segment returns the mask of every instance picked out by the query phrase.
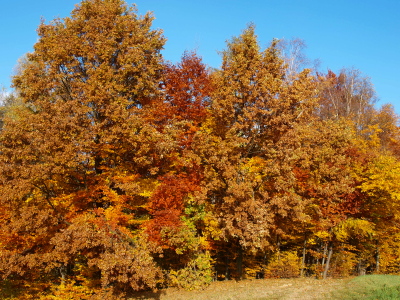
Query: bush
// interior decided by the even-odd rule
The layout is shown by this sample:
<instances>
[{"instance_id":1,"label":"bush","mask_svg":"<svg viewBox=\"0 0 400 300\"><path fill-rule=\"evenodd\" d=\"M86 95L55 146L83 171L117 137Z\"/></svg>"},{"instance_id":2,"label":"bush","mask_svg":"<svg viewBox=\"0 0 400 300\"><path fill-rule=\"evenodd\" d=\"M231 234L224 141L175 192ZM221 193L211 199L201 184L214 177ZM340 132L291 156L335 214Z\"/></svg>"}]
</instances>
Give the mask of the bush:
<instances>
[{"instance_id":1,"label":"bush","mask_svg":"<svg viewBox=\"0 0 400 300\"><path fill-rule=\"evenodd\" d=\"M279 252L273 255L266 269L265 274L266 278L292 278L300 276L301 264L300 260L295 251L286 251L284 252Z\"/></svg>"},{"instance_id":2,"label":"bush","mask_svg":"<svg viewBox=\"0 0 400 300\"><path fill-rule=\"evenodd\" d=\"M212 272L211 259L209 254L199 254L196 258L190 261L185 268L175 271L170 271L169 276L169 285L188 290L193 290L203 288L212 282Z\"/></svg>"},{"instance_id":3,"label":"bush","mask_svg":"<svg viewBox=\"0 0 400 300\"><path fill-rule=\"evenodd\" d=\"M357 256L355 253L348 251L341 251L337 253L332 257L331 265L329 273L334 277L338 278L343 277L347 277L354 274L356 263L357 265Z\"/></svg>"},{"instance_id":4,"label":"bush","mask_svg":"<svg viewBox=\"0 0 400 300\"><path fill-rule=\"evenodd\" d=\"M85 286L76 285L74 281L70 281L65 284L57 285L53 285L49 294L42 295L39 299L42 300L99 300L103 299L112 300L121 300L125 299L123 294L115 295L113 293L113 288L103 289L98 289L94 290Z\"/></svg>"}]
</instances>

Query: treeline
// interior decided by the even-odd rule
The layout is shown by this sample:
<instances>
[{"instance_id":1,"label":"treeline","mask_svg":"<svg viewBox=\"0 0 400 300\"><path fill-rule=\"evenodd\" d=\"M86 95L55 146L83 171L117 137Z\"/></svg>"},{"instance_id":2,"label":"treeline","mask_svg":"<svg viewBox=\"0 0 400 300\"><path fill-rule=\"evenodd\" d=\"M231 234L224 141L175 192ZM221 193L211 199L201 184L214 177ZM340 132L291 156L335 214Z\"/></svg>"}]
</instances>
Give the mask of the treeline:
<instances>
[{"instance_id":1,"label":"treeline","mask_svg":"<svg viewBox=\"0 0 400 300\"><path fill-rule=\"evenodd\" d=\"M15 91L2 106L2 128L0 136L0 270L3 299L122 299L122 293L157 287L176 286L189 289L202 287L213 280L253 278L311 276L321 278L371 273L398 274L400 266L400 156L398 118L392 106L374 107L376 96L370 80L354 69L323 73L302 67L302 57L294 55L281 41L273 40L267 49L260 49L253 25L248 26L239 36L231 39L222 53L222 66L210 71L195 53L186 52L178 64L166 63L161 55L165 40L161 31L150 28L153 18L149 13L141 17L121 0L86 0L73 10L70 17L38 26L39 40L23 62L13 80ZM291 46L302 47L297 40Z\"/></svg>"}]
</instances>

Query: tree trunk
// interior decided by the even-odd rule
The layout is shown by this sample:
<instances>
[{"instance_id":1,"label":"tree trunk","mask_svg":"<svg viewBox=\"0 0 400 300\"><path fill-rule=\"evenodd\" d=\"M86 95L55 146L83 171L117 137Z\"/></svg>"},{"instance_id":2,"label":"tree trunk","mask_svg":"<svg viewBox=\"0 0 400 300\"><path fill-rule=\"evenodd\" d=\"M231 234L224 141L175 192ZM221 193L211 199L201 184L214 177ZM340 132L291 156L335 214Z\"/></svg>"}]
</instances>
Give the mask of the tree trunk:
<instances>
[{"instance_id":1,"label":"tree trunk","mask_svg":"<svg viewBox=\"0 0 400 300\"><path fill-rule=\"evenodd\" d=\"M312 260L312 264L315 265L315 275L316 279L319 279L321 275L319 272L319 267L320 261L319 257L313 256Z\"/></svg>"},{"instance_id":2,"label":"tree trunk","mask_svg":"<svg viewBox=\"0 0 400 300\"><path fill-rule=\"evenodd\" d=\"M61 284L62 286L65 285L66 273L66 269L64 265L62 265L59 269L61 277Z\"/></svg>"},{"instance_id":3,"label":"tree trunk","mask_svg":"<svg viewBox=\"0 0 400 300\"><path fill-rule=\"evenodd\" d=\"M300 274L302 278L304 275L305 266L306 250L306 239L304 239L303 247L302 258L301 274Z\"/></svg>"},{"instance_id":4,"label":"tree trunk","mask_svg":"<svg viewBox=\"0 0 400 300\"><path fill-rule=\"evenodd\" d=\"M332 243L330 243L329 248L328 256L326 262L323 274L323 279L326 279L327 278L327 274L328 272L331 259L333 251L333 247Z\"/></svg>"},{"instance_id":5,"label":"tree trunk","mask_svg":"<svg viewBox=\"0 0 400 300\"><path fill-rule=\"evenodd\" d=\"M375 260L376 258L376 264L375 273L379 273L380 265L380 251L379 246L377 246L376 251L376 255Z\"/></svg>"},{"instance_id":6,"label":"tree trunk","mask_svg":"<svg viewBox=\"0 0 400 300\"><path fill-rule=\"evenodd\" d=\"M243 250L241 246L239 245L237 260L237 267L238 279L241 280L243 279Z\"/></svg>"},{"instance_id":7,"label":"tree trunk","mask_svg":"<svg viewBox=\"0 0 400 300\"><path fill-rule=\"evenodd\" d=\"M322 268L323 268L325 264L325 260L327 253L327 247L328 243L326 242L324 246L323 254L322 259Z\"/></svg>"},{"instance_id":8,"label":"tree trunk","mask_svg":"<svg viewBox=\"0 0 400 300\"><path fill-rule=\"evenodd\" d=\"M326 242L325 242L323 247L324 247L322 254L321 265L321 269L317 268L316 270L318 271L320 270L322 271L319 274L319 278L323 276L323 272L322 270L324 270L327 254L327 247L328 243ZM322 246L321 247L322 249ZM318 261L319 263L319 260Z\"/></svg>"},{"instance_id":9,"label":"tree trunk","mask_svg":"<svg viewBox=\"0 0 400 300\"><path fill-rule=\"evenodd\" d=\"M228 254L226 254L225 267L225 280L229 280L229 275L230 277L229 270L229 258Z\"/></svg>"},{"instance_id":10,"label":"tree trunk","mask_svg":"<svg viewBox=\"0 0 400 300\"><path fill-rule=\"evenodd\" d=\"M364 260L360 258L358 264L358 275L361 276L365 275L366 273L365 266L365 262Z\"/></svg>"},{"instance_id":11,"label":"tree trunk","mask_svg":"<svg viewBox=\"0 0 400 300\"><path fill-rule=\"evenodd\" d=\"M260 278L265 278L265 270L266 266L267 256L266 252L264 252L263 259L262 270Z\"/></svg>"}]
</instances>

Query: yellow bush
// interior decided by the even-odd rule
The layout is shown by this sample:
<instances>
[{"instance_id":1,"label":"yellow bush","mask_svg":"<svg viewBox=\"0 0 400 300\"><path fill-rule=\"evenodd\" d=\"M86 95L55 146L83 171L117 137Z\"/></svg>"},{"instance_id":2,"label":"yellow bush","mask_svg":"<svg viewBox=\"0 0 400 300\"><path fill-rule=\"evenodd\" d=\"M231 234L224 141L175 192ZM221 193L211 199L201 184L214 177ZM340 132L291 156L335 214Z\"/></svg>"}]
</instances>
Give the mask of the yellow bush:
<instances>
[{"instance_id":1,"label":"yellow bush","mask_svg":"<svg viewBox=\"0 0 400 300\"><path fill-rule=\"evenodd\" d=\"M295 251L286 251L282 252L278 252L272 256L270 261L266 268L265 276L269 278L290 278L299 277L301 268L301 262Z\"/></svg>"},{"instance_id":2,"label":"yellow bush","mask_svg":"<svg viewBox=\"0 0 400 300\"><path fill-rule=\"evenodd\" d=\"M38 300L101 300L99 299L115 300L119 299L120 300L125 299L122 294L117 296L112 294L112 289L98 289L94 290L86 286L76 285L74 281L70 281L65 284L57 285L52 285L50 294L42 295Z\"/></svg>"},{"instance_id":3,"label":"yellow bush","mask_svg":"<svg viewBox=\"0 0 400 300\"><path fill-rule=\"evenodd\" d=\"M208 285L212 280L212 275L211 259L208 254L199 254L196 258L190 261L185 268L176 271L172 270L169 274L169 285L188 290L194 290L202 288Z\"/></svg>"},{"instance_id":4,"label":"yellow bush","mask_svg":"<svg viewBox=\"0 0 400 300\"><path fill-rule=\"evenodd\" d=\"M355 267L357 263L357 254L352 252L343 250L333 255L330 267L330 269L329 273L334 277L347 277L354 274L355 268Z\"/></svg>"}]
</instances>

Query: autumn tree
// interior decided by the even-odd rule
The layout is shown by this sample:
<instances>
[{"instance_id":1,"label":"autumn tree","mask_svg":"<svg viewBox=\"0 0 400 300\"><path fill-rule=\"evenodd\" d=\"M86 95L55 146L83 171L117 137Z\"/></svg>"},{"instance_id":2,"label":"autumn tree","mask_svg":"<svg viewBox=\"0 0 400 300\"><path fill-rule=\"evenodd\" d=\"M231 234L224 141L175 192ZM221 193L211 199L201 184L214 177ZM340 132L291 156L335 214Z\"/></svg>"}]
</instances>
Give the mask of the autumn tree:
<instances>
[{"instance_id":1,"label":"autumn tree","mask_svg":"<svg viewBox=\"0 0 400 300\"><path fill-rule=\"evenodd\" d=\"M282 39L278 40L277 46L280 51L282 59L283 59L286 67L286 72L285 76L287 81L293 80L297 75L299 73L306 68L312 68L314 72L317 69L319 62L318 60L311 61L304 52L307 47L305 41L299 38L292 38L290 39Z\"/></svg>"},{"instance_id":2,"label":"autumn tree","mask_svg":"<svg viewBox=\"0 0 400 300\"><path fill-rule=\"evenodd\" d=\"M372 118L372 125L378 126L379 133L378 133L380 141L380 146L384 149L389 151L393 154L398 158L400 153L400 143L399 126L398 128L399 120L399 115L395 111L393 105L389 104L385 104L380 108L375 110L375 112Z\"/></svg>"},{"instance_id":3,"label":"autumn tree","mask_svg":"<svg viewBox=\"0 0 400 300\"><path fill-rule=\"evenodd\" d=\"M367 265L377 271L398 272L399 252L395 249L400 241L399 188L400 173L398 117L390 104L375 109L376 95L370 80L355 69L345 69L336 74L331 71L323 74L304 68L309 62L304 53L305 43L299 39L288 41L273 40L267 49L260 49L254 25L248 26L239 36L231 39L222 53L221 69L209 70L195 52L185 52L178 63L164 62L161 54L165 41L161 31L152 29L152 14L139 16L134 6L130 7L122 0L83 0L72 12L70 17L41 24L38 29L39 37L33 51L21 59L13 82L15 93L1 95L0 120L0 275L5 283L25 288L22 299L123 299L122 293L154 287L157 283L189 289L202 287L214 278L275 277L294 277L307 274L326 277L330 274L343 275L364 271Z\"/></svg>"},{"instance_id":4,"label":"autumn tree","mask_svg":"<svg viewBox=\"0 0 400 300\"><path fill-rule=\"evenodd\" d=\"M285 67L275 41L264 51L260 50L252 24L238 37L233 38L227 45L227 49L222 54L222 68L214 73L212 78L215 89L211 96L211 117L203 126L203 137L198 136L198 148L203 157L209 202L213 207L214 213L219 221L223 236L232 243L238 245L238 276L241 277L241 249L265 249L275 243L277 217L297 218L298 199L289 193L292 175L285 161L285 152L279 145L289 131L308 116L314 103L313 82L308 70L303 70L290 84L285 79Z\"/></svg>"},{"instance_id":5,"label":"autumn tree","mask_svg":"<svg viewBox=\"0 0 400 300\"><path fill-rule=\"evenodd\" d=\"M294 243L304 241L304 247L302 252L303 262L307 253L313 253L318 262L321 257L321 267L325 267L326 273L329 265L329 259L338 243L334 233L337 226L348 219L359 215L362 199L360 192L357 188L358 183L353 174L356 167L366 162L366 156L358 149L355 131L350 121L343 119L339 121L333 120L314 120L304 126L299 126L293 131L286 147L293 149L292 156L294 174L296 183L294 187L296 194L302 198L304 218L299 221L286 220L286 226L291 229L294 236Z\"/></svg>"},{"instance_id":6,"label":"autumn tree","mask_svg":"<svg viewBox=\"0 0 400 300\"><path fill-rule=\"evenodd\" d=\"M343 69L337 74L329 70L326 75L321 74L318 76L320 83L319 87L320 93L320 105L318 106L317 113L323 119L329 118L338 119L344 117L350 119L358 125L361 129L370 123L371 118L377 98L376 93L369 77L365 76L357 69L352 68L350 69Z\"/></svg>"},{"instance_id":7,"label":"autumn tree","mask_svg":"<svg viewBox=\"0 0 400 300\"><path fill-rule=\"evenodd\" d=\"M92 280L92 286L98 280L104 286L115 286L124 289L138 289L155 284L159 271L152 260L151 254L154 250L150 244L144 242L139 226L147 216L142 180L158 172L153 167L151 151L162 153L168 147L168 141L160 141L161 136L154 127L143 121L143 112L158 95L163 66L160 52L165 41L160 31L151 29L153 17L149 14L138 16L135 7L129 7L121 0L87 0L80 3L67 18L40 25L38 29L39 38L32 53L28 54L26 67L13 79L13 84L24 104L19 110L16 118L6 120L1 137L0 154L1 205L2 209L0 234L2 238L0 257L0 271L3 277L21 275L34 281L45 274L60 274L61 283L71 278L84 284Z\"/></svg>"},{"instance_id":8,"label":"autumn tree","mask_svg":"<svg viewBox=\"0 0 400 300\"><path fill-rule=\"evenodd\" d=\"M381 260L385 262L386 270L389 270L399 263L395 257L390 258L390 247L397 247L398 239L400 232L399 217L400 193L398 184L400 173L400 163L394 156L382 151L383 152L376 152L373 158L364 168L363 172L358 174L361 178L360 189L366 194L366 198L362 206L362 212L363 218L373 223L376 229L374 239L373 251L370 258L373 260L373 265L376 272L380 271ZM384 249L381 254L381 248Z\"/></svg>"},{"instance_id":9,"label":"autumn tree","mask_svg":"<svg viewBox=\"0 0 400 300\"><path fill-rule=\"evenodd\" d=\"M199 196L205 194L202 190L203 168L195 148L194 138L208 115L209 100L212 89L209 72L195 52L185 52L178 64L166 63L163 75L161 100L149 111L149 121L163 134L173 138L175 147L171 147L169 153L159 158L162 172L157 178L158 184L150 198L149 208L152 219L143 225L150 238L163 247L163 258L156 261L168 272L172 285L189 287L191 285L195 286L211 280L211 267L204 271L201 266L210 265L210 259L207 253L207 241L206 234L201 231L207 214L205 210L203 197Z\"/></svg>"}]
</instances>

